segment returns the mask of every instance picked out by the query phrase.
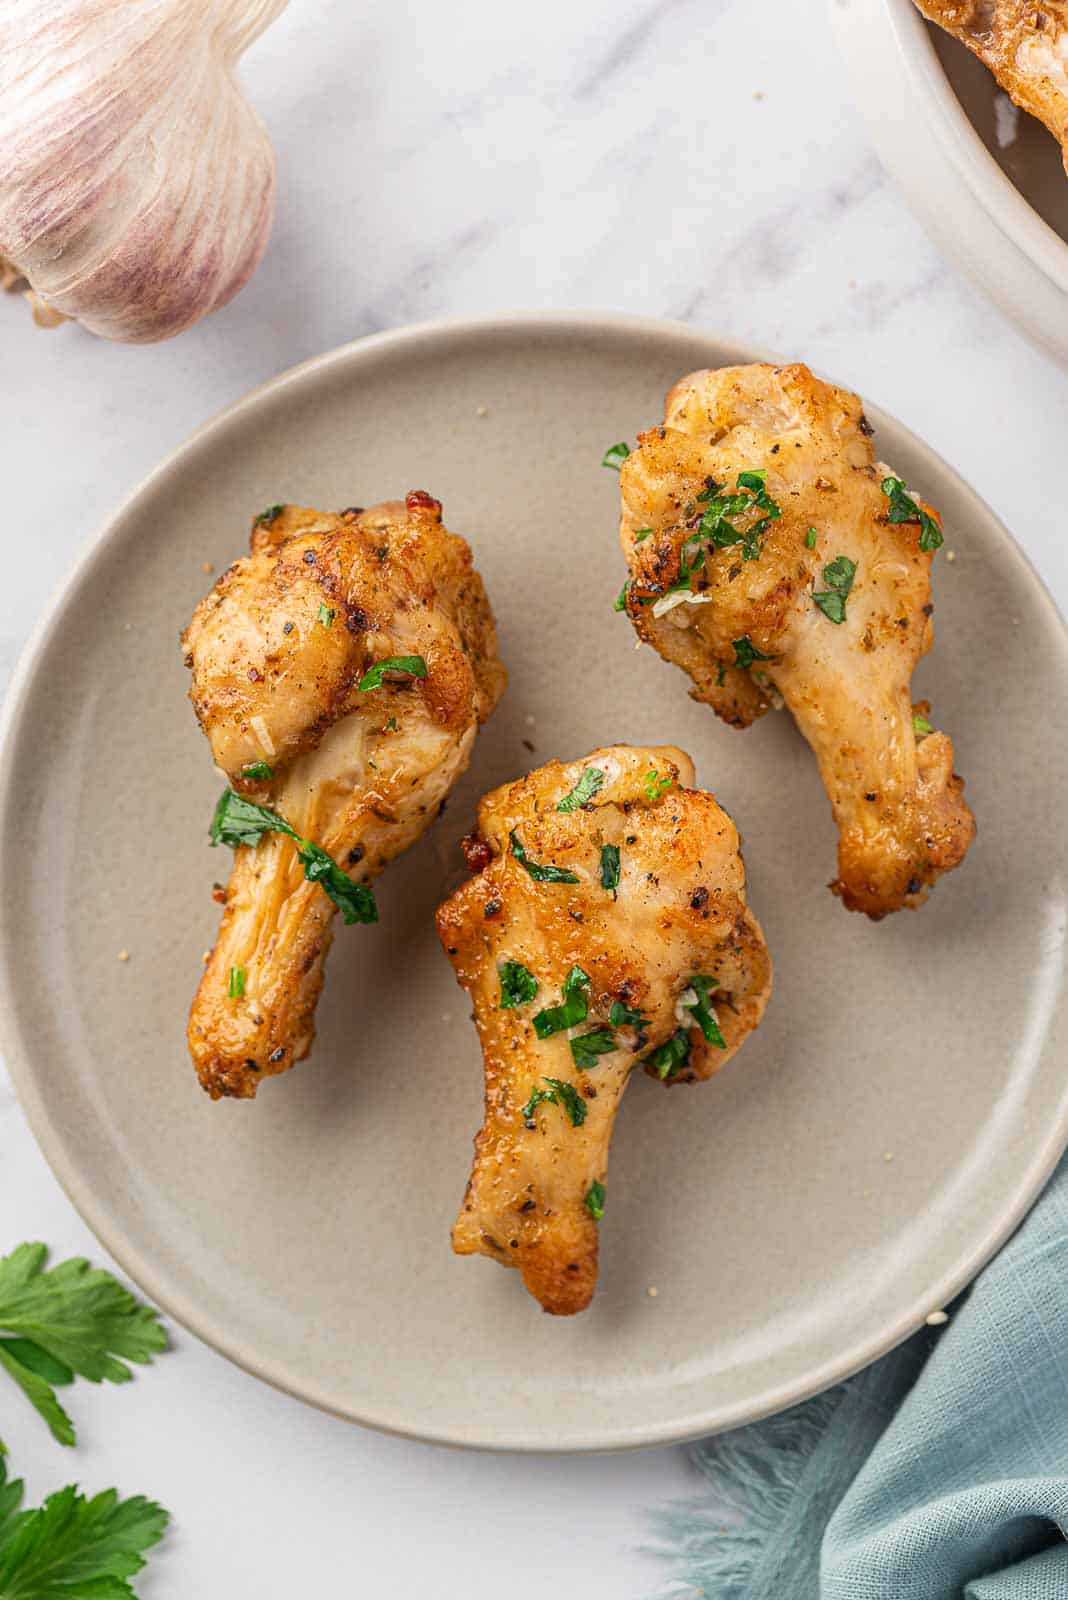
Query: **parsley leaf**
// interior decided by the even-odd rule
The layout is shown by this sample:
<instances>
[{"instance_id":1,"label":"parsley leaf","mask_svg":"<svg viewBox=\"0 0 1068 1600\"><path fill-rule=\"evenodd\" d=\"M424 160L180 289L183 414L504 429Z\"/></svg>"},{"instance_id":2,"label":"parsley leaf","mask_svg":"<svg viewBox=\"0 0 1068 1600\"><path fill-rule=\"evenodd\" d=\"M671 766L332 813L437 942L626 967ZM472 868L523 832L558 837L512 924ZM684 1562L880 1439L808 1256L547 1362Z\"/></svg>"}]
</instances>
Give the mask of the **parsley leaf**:
<instances>
[{"instance_id":1,"label":"parsley leaf","mask_svg":"<svg viewBox=\"0 0 1068 1600\"><path fill-rule=\"evenodd\" d=\"M619 1048L614 1033L610 1028L600 1027L570 1040L571 1052L577 1067L586 1072L597 1066L599 1056L614 1052Z\"/></svg>"},{"instance_id":2,"label":"parsley leaf","mask_svg":"<svg viewBox=\"0 0 1068 1600\"><path fill-rule=\"evenodd\" d=\"M643 785L646 794L650 801L656 801L668 790L673 786L674 780L672 776L667 774L662 776L655 767L649 769L644 778Z\"/></svg>"},{"instance_id":3,"label":"parsley leaf","mask_svg":"<svg viewBox=\"0 0 1068 1600\"><path fill-rule=\"evenodd\" d=\"M933 726L927 718L920 714L913 714L913 725L915 734L921 737L925 736L933 732Z\"/></svg>"},{"instance_id":4,"label":"parsley leaf","mask_svg":"<svg viewBox=\"0 0 1068 1600\"><path fill-rule=\"evenodd\" d=\"M605 1210L606 1187L600 1180L593 1180L584 1198L584 1202L592 1218L597 1222L603 1218Z\"/></svg>"},{"instance_id":5,"label":"parsley leaf","mask_svg":"<svg viewBox=\"0 0 1068 1600\"><path fill-rule=\"evenodd\" d=\"M611 446L606 450L601 462L602 467L613 469L618 471L631 452L629 447L624 441Z\"/></svg>"},{"instance_id":6,"label":"parsley leaf","mask_svg":"<svg viewBox=\"0 0 1068 1600\"><path fill-rule=\"evenodd\" d=\"M334 609L327 607L324 603L320 603L317 615L317 621L325 627L330 628L333 624L335 616Z\"/></svg>"},{"instance_id":7,"label":"parsley leaf","mask_svg":"<svg viewBox=\"0 0 1068 1600\"><path fill-rule=\"evenodd\" d=\"M274 769L265 761L260 760L246 764L242 769L242 776L254 780L268 780L274 778Z\"/></svg>"},{"instance_id":8,"label":"parsley leaf","mask_svg":"<svg viewBox=\"0 0 1068 1600\"><path fill-rule=\"evenodd\" d=\"M358 685L359 692L367 692L381 686L386 672L391 671L404 672L415 678L423 679L427 678L427 664L423 656L393 656L385 658L373 665L361 679Z\"/></svg>"},{"instance_id":9,"label":"parsley leaf","mask_svg":"<svg viewBox=\"0 0 1068 1600\"><path fill-rule=\"evenodd\" d=\"M706 505L698 529L698 537L708 540L713 548L724 548L741 542L743 559L747 561L759 559L761 552L759 539L772 521L782 517L781 507L769 496L766 487L766 469L750 469L737 473L735 494L723 493L713 479L706 479L706 488L697 498ZM764 514L746 528L739 528L731 519L756 508Z\"/></svg>"},{"instance_id":10,"label":"parsley leaf","mask_svg":"<svg viewBox=\"0 0 1068 1600\"><path fill-rule=\"evenodd\" d=\"M881 491L890 500L886 520L891 523L918 522L920 527L919 549L924 552L933 552L940 548L944 541L942 532L936 520L923 510L907 492L902 480L889 475L881 481Z\"/></svg>"},{"instance_id":11,"label":"parsley leaf","mask_svg":"<svg viewBox=\"0 0 1068 1600\"><path fill-rule=\"evenodd\" d=\"M298 856L308 880L319 884L341 911L345 924L377 922L378 914L374 893L368 885L354 883L326 851L312 841L302 838L279 813L244 798L229 788L222 793L214 811L210 834L211 845L222 843L236 849L240 846L255 846L266 832L282 832L295 840Z\"/></svg>"},{"instance_id":12,"label":"parsley leaf","mask_svg":"<svg viewBox=\"0 0 1068 1600\"><path fill-rule=\"evenodd\" d=\"M688 1032L685 1028L680 1028L664 1043L649 1053L644 1059L645 1063L652 1066L661 1080L672 1078L688 1061L690 1053L690 1044Z\"/></svg>"},{"instance_id":13,"label":"parsley leaf","mask_svg":"<svg viewBox=\"0 0 1068 1600\"><path fill-rule=\"evenodd\" d=\"M614 603L613 609L617 612L621 612L626 610L626 599L629 587L629 579L623 585Z\"/></svg>"},{"instance_id":14,"label":"parsley leaf","mask_svg":"<svg viewBox=\"0 0 1068 1600\"><path fill-rule=\"evenodd\" d=\"M233 966L229 968L228 987L228 998L243 998L245 991L247 974L245 966Z\"/></svg>"},{"instance_id":15,"label":"parsley leaf","mask_svg":"<svg viewBox=\"0 0 1068 1600\"><path fill-rule=\"evenodd\" d=\"M600 847L600 879L601 887L607 891L613 892L618 888L621 876L620 855L620 850L618 846L607 844Z\"/></svg>"},{"instance_id":16,"label":"parsley leaf","mask_svg":"<svg viewBox=\"0 0 1068 1600\"><path fill-rule=\"evenodd\" d=\"M93 1381L124 1382L133 1376L125 1361L148 1363L153 1354L167 1348L167 1337L155 1310L139 1301L107 1271L91 1268L84 1258L73 1258L45 1271L47 1248L43 1243L24 1244L0 1260L0 1328L13 1337L0 1339L0 1364L23 1390L61 1444L75 1443L74 1425L57 1400L51 1385L71 1383L76 1373Z\"/></svg>"},{"instance_id":17,"label":"parsley leaf","mask_svg":"<svg viewBox=\"0 0 1068 1600\"><path fill-rule=\"evenodd\" d=\"M574 965L567 974L562 987L562 1004L544 1009L534 1016L533 1023L538 1039L545 1039L558 1032L582 1023L588 1016L588 989L591 979L579 966Z\"/></svg>"},{"instance_id":18,"label":"parsley leaf","mask_svg":"<svg viewBox=\"0 0 1068 1600\"><path fill-rule=\"evenodd\" d=\"M170 1515L160 1506L139 1495L122 1501L114 1489L88 1499L72 1484L49 1496L40 1508L19 1510L24 1486L21 1480L8 1481L3 1459L0 1455L0 1595L5 1600L123 1600L135 1600L135 1592L126 1580L144 1567L144 1553L159 1541L168 1525Z\"/></svg>"},{"instance_id":19,"label":"parsley leaf","mask_svg":"<svg viewBox=\"0 0 1068 1600\"><path fill-rule=\"evenodd\" d=\"M605 781L605 772L595 767L586 767L582 772L578 780L570 792L556 804L556 811L567 813L586 806L602 787Z\"/></svg>"},{"instance_id":20,"label":"parsley leaf","mask_svg":"<svg viewBox=\"0 0 1068 1600\"><path fill-rule=\"evenodd\" d=\"M587 1112L586 1102L573 1085L557 1078L545 1076L542 1080L551 1087L546 1091L538 1087L534 1088L522 1112L525 1121L529 1122L537 1105L543 1102L562 1105L573 1127L581 1126L585 1119Z\"/></svg>"},{"instance_id":21,"label":"parsley leaf","mask_svg":"<svg viewBox=\"0 0 1068 1600\"><path fill-rule=\"evenodd\" d=\"M647 1019L643 1015L641 1011L630 1007L618 999L612 1002L609 1014L609 1020L613 1027L634 1027L640 1035L648 1025Z\"/></svg>"},{"instance_id":22,"label":"parsley leaf","mask_svg":"<svg viewBox=\"0 0 1068 1600\"><path fill-rule=\"evenodd\" d=\"M256 525L266 525L271 523L286 507L282 503L270 506L256 516L255 521Z\"/></svg>"},{"instance_id":23,"label":"parsley leaf","mask_svg":"<svg viewBox=\"0 0 1068 1600\"><path fill-rule=\"evenodd\" d=\"M842 624L846 619L846 600L852 588L856 571L856 563L844 555L840 555L823 569L824 580L828 586L828 592L813 593L813 601L833 623Z\"/></svg>"},{"instance_id":24,"label":"parsley leaf","mask_svg":"<svg viewBox=\"0 0 1068 1600\"><path fill-rule=\"evenodd\" d=\"M817 539L817 529L813 526L807 530L805 543L807 548L811 550L816 547Z\"/></svg>"},{"instance_id":25,"label":"parsley leaf","mask_svg":"<svg viewBox=\"0 0 1068 1600\"><path fill-rule=\"evenodd\" d=\"M766 661L776 659L764 653L753 645L747 634L738 639L731 642L735 653L734 666L745 669L749 667L755 659Z\"/></svg>"},{"instance_id":26,"label":"parsley leaf","mask_svg":"<svg viewBox=\"0 0 1068 1600\"><path fill-rule=\"evenodd\" d=\"M525 848L520 841L516 830L510 830L511 853L535 881L555 883L576 884L580 882L579 877L569 870L535 862L528 857Z\"/></svg>"},{"instance_id":27,"label":"parsley leaf","mask_svg":"<svg viewBox=\"0 0 1068 1600\"><path fill-rule=\"evenodd\" d=\"M654 530L650 527L645 527L635 531L633 543L637 544L640 543L653 534Z\"/></svg>"},{"instance_id":28,"label":"parsley leaf","mask_svg":"<svg viewBox=\"0 0 1068 1600\"><path fill-rule=\"evenodd\" d=\"M513 960L498 961L501 994L500 1009L514 1008L533 1000L537 993L539 985L533 973L521 963Z\"/></svg>"},{"instance_id":29,"label":"parsley leaf","mask_svg":"<svg viewBox=\"0 0 1068 1600\"><path fill-rule=\"evenodd\" d=\"M687 989L694 991L695 999L691 1002L684 998L682 1002L683 1008L691 1012L699 1026L706 1041L722 1049L727 1049L726 1041L720 1029L716 1015L709 1001L710 992L719 986L717 981L710 976L700 974L689 977Z\"/></svg>"}]
</instances>

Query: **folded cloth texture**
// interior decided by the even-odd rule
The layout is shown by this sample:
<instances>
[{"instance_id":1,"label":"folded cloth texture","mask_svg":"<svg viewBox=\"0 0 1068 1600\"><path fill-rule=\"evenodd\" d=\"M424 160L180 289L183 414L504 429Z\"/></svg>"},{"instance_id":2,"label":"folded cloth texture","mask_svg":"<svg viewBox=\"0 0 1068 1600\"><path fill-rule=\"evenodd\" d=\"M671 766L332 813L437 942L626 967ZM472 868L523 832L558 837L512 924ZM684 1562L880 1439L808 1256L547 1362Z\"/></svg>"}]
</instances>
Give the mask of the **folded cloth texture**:
<instances>
[{"instance_id":1,"label":"folded cloth texture","mask_svg":"<svg viewBox=\"0 0 1068 1600\"><path fill-rule=\"evenodd\" d=\"M781 1415L698 1444L692 1452L703 1486L692 1498L656 1512L653 1553L663 1558L672 1574L664 1596L725 1600L1068 1600L1068 1162L1066 1156L1023 1225L955 1306L945 1327L925 1330L851 1380Z\"/></svg>"}]
</instances>

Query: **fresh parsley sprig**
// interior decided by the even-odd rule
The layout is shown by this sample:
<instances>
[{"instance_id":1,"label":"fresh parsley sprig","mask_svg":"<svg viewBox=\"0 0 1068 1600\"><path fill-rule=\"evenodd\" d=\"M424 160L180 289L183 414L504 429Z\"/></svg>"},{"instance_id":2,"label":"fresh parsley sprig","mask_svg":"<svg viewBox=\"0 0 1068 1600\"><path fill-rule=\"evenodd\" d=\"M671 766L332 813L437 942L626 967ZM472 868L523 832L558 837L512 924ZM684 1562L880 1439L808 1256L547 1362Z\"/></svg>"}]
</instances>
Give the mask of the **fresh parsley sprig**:
<instances>
[{"instance_id":1,"label":"fresh parsley sprig","mask_svg":"<svg viewBox=\"0 0 1068 1600\"><path fill-rule=\"evenodd\" d=\"M604 1217L605 1209L606 1189L604 1183L599 1180L593 1180L590 1185L584 1198L584 1202L589 1213L595 1221L599 1221Z\"/></svg>"},{"instance_id":2,"label":"fresh parsley sprig","mask_svg":"<svg viewBox=\"0 0 1068 1600\"><path fill-rule=\"evenodd\" d=\"M7 1478L4 1460L0 1453L0 1600L136 1600L135 1592L127 1580L145 1567L145 1553L161 1539L170 1521L166 1509L140 1495L121 1500L113 1488L88 1499L72 1484L48 1496L40 1508L20 1509L24 1482Z\"/></svg>"},{"instance_id":3,"label":"fresh parsley sprig","mask_svg":"<svg viewBox=\"0 0 1068 1600\"><path fill-rule=\"evenodd\" d=\"M621 880L621 855L619 846L605 844L600 847L600 882L603 889L614 894L618 888Z\"/></svg>"},{"instance_id":4,"label":"fresh parsley sprig","mask_svg":"<svg viewBox=\"0 0 1068 1600\"><path fill-rule=\"evenodd\" d=\"M618 471L631 452L629 446L624 442L619 442L609 447L605 452L600 466Z\"/></svg>"},{"instance_id":5,"label":"fresh parsley sprig","mask_svg":"<svg viewBox=\"0 0 1068 1600\"><path fill-rule=\"evenodd\" d=\"M84 1258L72 1258L46 1271L47 1247L42 1243L26 1243L0 1260L0 1363L43 1418L59 1443L75 1444L75 1426L55 1395L55 1388L71 1384L77 1374L92 1381L125 1382L133 1376L127 1362L149 1363L153 1355L167 1348L168 1338L155 1310L135 1298L107 1271L92 1268ZM0 1598L7 1594L0 1583Z\"/></svg>"},{"instance_id":6,"label":"fresh parsley sprig","mask_svg":"<svg viewBox=\"0 0 1068 1600\"><path fill-rule=\"evenodd\" d=\"M355 883L322 847L303 837L278 813L228 789L223 792L216 806L210 830L210 840L213 847L221 843L235 849L241 846L255 846L266 832L279 832L291 837L297 845L297 856L304 868L306 880L319 884L340 910L346 926L356 923L370 924L378 921L378 910L374 892L369 885Z\"/></svg>"},{"instance_id":7,"label":"fresh parsley sprig","mask_svg":"<svg viewBox=\"0 0 1068 1600\"><path fill-rule=\"evenodd\" d=\"M731 642L735 655L734 666L747 670L755 660L768 661L776 658L764 653L755 646L747 634L738 639Z\"/></svg>"},{"instance_id":8,"label":"fresh parsley sprig","mask_svg":"<svg viewBox=\"0 0 1068 1600\"><path fill-rule=\"evenodd\" d=\"M357 687L360 692L368 692L381 686L386 672L402 672L414 678L426 679L428 670L425 658L419 655L410 656L393 656L385 658L374 664L361 679Z\"/></svg>"},{"instance_id":9,"label":"fresh parsley sprig","mask_svg":"<svg viewBox=\"0 0 1068 1600\"><path fill-rule=\"evenodd\" d=\"M760 538L772 521L782 517L781 506L771 498L766 488L766 469L741 470L736 477L736 493L723 493L723 487L710 478L706 480L706 487L696 498L705 505L698 528L699 536L718 549L741 543L743 560L758 560L761 553ZM739 528L732 519L755 509L764 513L746 528Z\"/></svg>"},{"instance_id":10,"label":"fresh parsley sprig","mask_svg":"<svg viewBox=\"0 0 1068 1600\"><path fill-rule=\"evenodd\" d=\"M571 1052L577 1068L588 1071L596 1067L600 1056L617 1051L619 1047L613 1030L603 1026L569 1040Z\"/></svg>"},{"instance_id":11,"label":"fresh parsley sprig","mask_svg":"<svg viewBox=\"0 0 1068 1600\"><path fill-rule=\"evenodd\" d=\"M918 522L920 526L919 549L925 553L937 551L945 540L938 522L909 495L902 480L892 476L882 479L881 490L888 500L887 522L894 523Z\"/></svg>"},{"instance_id":12,"label":"fresh parsley sprig","mask_svg":"<svg viewBox=\"0 0 1068 1600\"><path fill-rule=\"evenodd\" d=\"M676 1075L687 1062L690 1054L690 1043L688 1029L680 1028L665 1042L648 1053L643 1059L646 1065L652 1066L661 1080L666 1080Z\"/></svg>"}]
</instances>

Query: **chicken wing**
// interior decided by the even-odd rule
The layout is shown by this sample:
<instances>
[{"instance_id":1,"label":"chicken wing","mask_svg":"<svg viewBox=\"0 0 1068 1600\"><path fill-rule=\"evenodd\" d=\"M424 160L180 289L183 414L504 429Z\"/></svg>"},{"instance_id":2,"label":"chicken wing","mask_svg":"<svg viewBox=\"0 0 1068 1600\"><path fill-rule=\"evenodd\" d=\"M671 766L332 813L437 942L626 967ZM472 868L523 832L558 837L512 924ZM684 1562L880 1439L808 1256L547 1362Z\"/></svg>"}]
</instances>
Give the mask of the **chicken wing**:
<instances>
[{"instance_id":1,"label":"chicken wing","mask_svg":"<svg viewBox=\"0 0 1068 1600\"><path fill-rule=\"evenodd\" d=\"M186 664L192 669L191 699L215 758L231 784L216 815L215 835L237 846L220 931L193 1003L188 1026L189 1048L203 1087L212 1096L254 1097L260 1081L308 1055L337 900L349 921L377 919L370 881L426 830L468 762L477 728L491 712L504 688L492 614L467 543L442 526L440 503L418 490L402 501L332 514L291 506L274 507L253 522L250 556L234 563L198 607L183 637Z\"/></svg>"},{"instance_id":2,"label":"chicken wing","mask_svg":"<svg viewBox=\"0 0 1068 1600\"><path fill-rule=\"evenodd\" d=\"M930 565L942 537L935 513L913 499L888 467L874 464L869 427L856 396L816 379L805 366L756 365L690 374L668 395L664 424L639 435L639 447L623 462L621 539L631 576L619 600L641 637L694 679L693 695L733 726L747 727L773 704L786 703L815 753L839 829L838 877L831 886L846 906L874 918L922 903L938 876L961 862L976 827L953 769L953 745L910 700L910 675L933 640Z\"/></svg>"},{"instance_id":3,"label":"chicken wing","mask_svg":"<svg viewBox=\"0 0 1068 1600\"><path fill-rule=\"evenodd\" d=\"M706 1078L726 1062L761 1019L770 991L770 960L758 922L746 906L744 870L735 826L710 794L694 789L692 761L679 749L614 746L565 765L554 761L482 798L477 833L464 841L473 876L438 909L438 931L461 985L470 994L484 1058L485 1109L467 1192L451 1238L457 1254L481 1253L520 1270L526 1286L548 1312L564 1314L585 1309L594 1292L608 1150L615 1115L630 1073L637 1064L669 1085Z\"/></svg>"},{"instance_id":4,"label":"chicken wing","mask_svg":"<svg viewBox=\"0 0 1068 1600\"><path fill-rule=\"evenodd\" d=\"M921 12L976 54L1016 104L1043 122L1061 146L1063 162L1068 170L1068 4L1061 0L913 0Z\"/></svg>"}]
</instances>

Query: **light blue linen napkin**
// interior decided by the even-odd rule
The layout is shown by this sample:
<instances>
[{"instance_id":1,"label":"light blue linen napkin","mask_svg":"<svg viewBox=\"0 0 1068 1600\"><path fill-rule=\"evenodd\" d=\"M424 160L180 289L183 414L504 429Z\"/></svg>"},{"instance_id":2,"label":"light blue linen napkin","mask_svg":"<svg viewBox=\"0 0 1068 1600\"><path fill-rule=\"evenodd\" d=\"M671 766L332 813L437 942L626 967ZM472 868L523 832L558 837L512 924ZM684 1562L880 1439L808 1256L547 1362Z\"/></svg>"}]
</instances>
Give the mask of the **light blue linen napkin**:
<instances>
[{"instance_id":1,"label":"light blue linen napkin","mask_svg":"<svg viewBox=\"0 0 1068 1600\"><path fill-rule=\"evenodd\" d=\"M668 1562L672 1576L664 1595L712 1600L1068 1600L1068 1186L1066 1156L1026 1222L955 1306L943 1328L926 1330L839 1388L779 1416L696 1445L692 1456L705 1481L701 1494L657 1512L653 1552Z\"/></svg>"}]
</instances>

